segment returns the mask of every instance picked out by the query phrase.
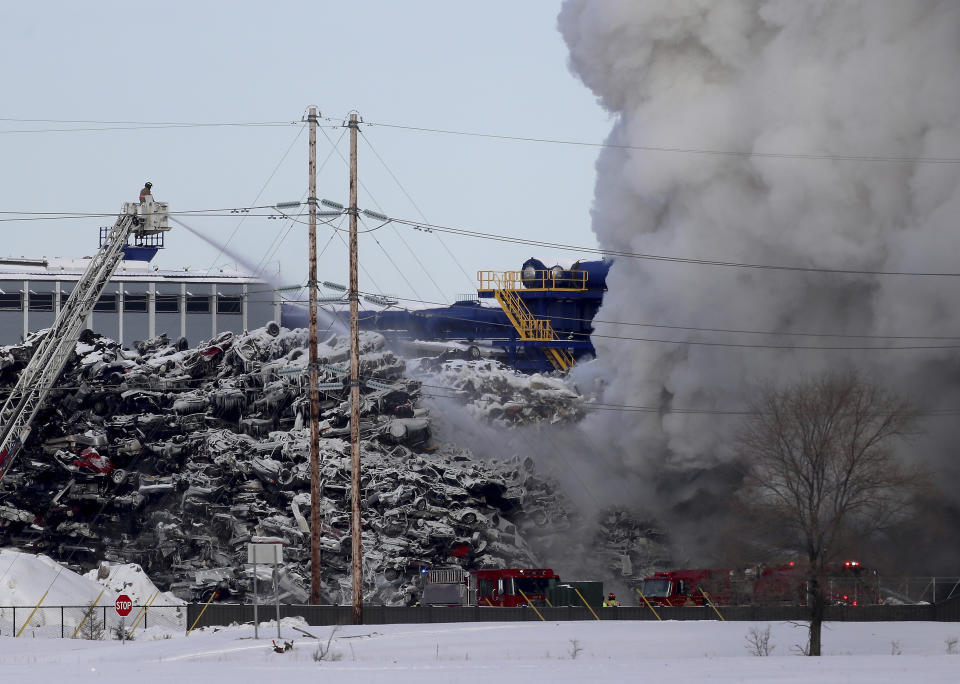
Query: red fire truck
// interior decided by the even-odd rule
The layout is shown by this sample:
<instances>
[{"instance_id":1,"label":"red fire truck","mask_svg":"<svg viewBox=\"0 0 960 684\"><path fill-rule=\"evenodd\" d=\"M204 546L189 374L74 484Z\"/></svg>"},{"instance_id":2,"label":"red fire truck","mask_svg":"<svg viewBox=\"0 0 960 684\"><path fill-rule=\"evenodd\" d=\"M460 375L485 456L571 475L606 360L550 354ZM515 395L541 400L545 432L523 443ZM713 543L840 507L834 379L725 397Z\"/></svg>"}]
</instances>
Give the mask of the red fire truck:
<instances>
[{"instance_id":1,"label":"red fire truck","mask_svg":"<svg viewBox=\"0 0 960 684\"><path fill-rule=\"evenodd\" d=\"M794 561L786 564L770 566L761 565L737 569L693 569L658 572L644 579L641 591L648 601L655 606L706 606L708 599L716 605L803 605L806 601L808 571ZM824 589L828 605L864 605L881 603L877 572L864 567L859 561L846 561L827 566ZM638 604L643 606L643 598L639 598Z\"/></svg>"},{"instance_id":2,"label":"red fire truck","mask_svg":"<svg viewBox=\"0 0 960 684\"><path fill-rule=\"evenodd\" d=\"M514 607L528 605L546 605L547 593L559 583L560 577L550 569L507 568L503 569L487 569L466 571L458 567L432 569L427 571L420 605L447 606L475 606Z\"/></svg>"}]
</instances>

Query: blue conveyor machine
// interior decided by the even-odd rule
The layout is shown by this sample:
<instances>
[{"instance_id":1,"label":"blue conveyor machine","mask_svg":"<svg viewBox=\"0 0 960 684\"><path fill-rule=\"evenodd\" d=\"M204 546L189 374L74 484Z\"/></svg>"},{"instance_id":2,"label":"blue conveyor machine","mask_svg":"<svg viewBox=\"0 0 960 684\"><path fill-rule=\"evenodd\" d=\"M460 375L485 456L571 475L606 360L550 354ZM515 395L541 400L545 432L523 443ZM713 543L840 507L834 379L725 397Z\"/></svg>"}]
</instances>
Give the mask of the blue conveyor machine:
<instances>
[{"instance_id":1,"label":"blue conveyor machine","mask_svg":"<svg viewBox=\"0 0 960 684\"><path fill-rule=\"evenodd\" d=\"M577 360L595 353L590 337L593 330L592 321L602 302L611 260L579 261L567 268L547 265L531 257L516 271L482 271L477 275L480 283L476 298L464 299L450 306L411 310L391 306L379 311L366 309L360 312L360 328L379 331L407 354L435 354L468 358L494 357L524 372L565 371ZM290 328L307 326L307 311L303 302L284 304L282 326ZM346 312L339 307L337 314L346 319Z\"/></svg>"}]
</instances>

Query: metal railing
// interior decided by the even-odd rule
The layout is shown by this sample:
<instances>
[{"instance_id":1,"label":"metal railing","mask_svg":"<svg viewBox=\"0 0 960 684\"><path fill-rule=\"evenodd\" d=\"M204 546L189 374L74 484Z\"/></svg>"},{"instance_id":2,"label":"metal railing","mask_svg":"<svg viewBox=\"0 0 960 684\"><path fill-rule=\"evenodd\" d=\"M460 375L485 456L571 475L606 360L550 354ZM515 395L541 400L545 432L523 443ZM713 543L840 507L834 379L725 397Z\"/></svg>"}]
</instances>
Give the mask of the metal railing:
<instances>
[{"instance_id":1,"label":"metal railing","mask_svg":"<svg viewBox=\"0 0 960 684\"><path fill-rule=\"evenodd\" d=\"M563 271L558 274L551 270L539 270L525 273L516 269L516 271L478 271L479 290L516 289L555 291L585 291L588 278L588 273L584 271Z\"/></svg>"},{"instance_id":2,"label":"metal railing","mask_svg":"<svg viewBox=\"0 0 960 684\"><path fill-rule=\"evenodd\" d=\"M880 596L893 598L906 603L936 603L960 597L960 576L936 576L924 577L913 576L911 577L880 577L879 582Z\"/></svg>"},{"instance_id":3,"label":"metal railing","mask_svg":"<svg viewBox=\"0 0 960 684\"><path fill-rule=\"evenodd\" d=\"M161 627L166 630L186 632L189 627L200 628L233 624L251 624L253 620L253 605L213 603L177 605L135 605L128 616L120 618L112 604L91 606L0 606L0 636L28 638L68 638L103 640L139 638L145 629ZM622 606L615 608L580 606L538 607L539 615L525 607L510 608L492 607L391 607L364 605L364 624L475 622L605 620L719 620L718 613L706 606L684 607L658 607L654 613L647 607ZM951 600L938 600L938 604L846 606L828 606L827 621L943 621L960 622L960 594L955 594ZM809 618L809 609L804 606L719 606L725 621L803 621ZM351 624L352 606L319 606L280 604L280 618L301 617L312 625ZM260 622L274 620L274 607L262 609ZM944 578L937 578L937 587L948 585Z\"/></svg>"},{"instance_id":4,"label":"metal railing","mask_svg":"<svg viewBox=\"0 0 960 684\"><path fill-rule=\"evenodd\" d=\"M479 275L481 286L488 285L506 315L513 325L522 340L533 341L560 341L549 320L541 319L534 316L518 293L520 272L516 271L501 272L481 271ZM569 352L561 347L544 347L542 351L556 370L566 371L573 365L574 359ZM543 271L539 273L552 274L552 271ZM583 273L583 283L586 279L586 273Z\"/></svg>"}]
</instances>

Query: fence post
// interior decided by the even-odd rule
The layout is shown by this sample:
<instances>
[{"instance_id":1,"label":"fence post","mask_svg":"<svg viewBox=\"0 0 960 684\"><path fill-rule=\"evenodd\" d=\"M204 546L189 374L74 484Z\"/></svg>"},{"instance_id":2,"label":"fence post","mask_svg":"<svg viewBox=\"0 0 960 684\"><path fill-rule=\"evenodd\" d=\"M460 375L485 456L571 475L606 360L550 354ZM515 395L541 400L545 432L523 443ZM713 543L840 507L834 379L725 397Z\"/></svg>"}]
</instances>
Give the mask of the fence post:
<instances>
[{"instance_id":1,"label":"fence post","mask_svg":"<svg viewBox=\"0 0 960 684\"><path fill-rule=\"evenodd\" d=\"M17 631L16 628L16 606L13 606L13 628L12 635L15 635Z\"/></svg>"},{"instance_id":2,"label":"fence post","mask_svg":"<svg viewBox=\"0 0 960 684\"><path fill-rule=\"evenodd\" d=\"M144 629L146 630L148 627L148 615L149 607L148 605L145 609L144 616Z\"/></svg>"},{"instance_id":3,"label":"fence post","mask_svg":"<svg viewBox=\"0 0 960 684\"><path fill-rule=\"evenodd\" d=\"M64 606L60 606L61 618L61 638L63 639L65 637L64 628L65 630L64 623Z\"/></svg>"}]
</instances>

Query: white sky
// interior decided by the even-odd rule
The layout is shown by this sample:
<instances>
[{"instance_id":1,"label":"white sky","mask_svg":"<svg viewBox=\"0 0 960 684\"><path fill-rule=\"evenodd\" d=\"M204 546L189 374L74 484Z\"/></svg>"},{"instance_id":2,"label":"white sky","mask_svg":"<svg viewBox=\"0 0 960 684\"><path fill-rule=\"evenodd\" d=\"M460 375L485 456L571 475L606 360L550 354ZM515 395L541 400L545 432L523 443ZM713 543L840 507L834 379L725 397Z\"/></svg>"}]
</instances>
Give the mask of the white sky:
<instances>
[{"instance_id":1,"label":"white sky","mask_svg":"<svg viewBox=\"0 0 960 684\"><path fill-rule=\"evenodd\" d=\"M559 2L495 0L478 4L441 0L314 2L88 2L3 3L0 8L0 118L149 122L299 121L310 104L338 120L354 109L367 121L508 135L602 142L612 122L568 70L566 49L555 26ZM265 204L301 199L307 188L307 131L272 175L301 126L192 128L24 133L11 131L90 126L0 120L0 211L117 212L122 202L135 200L144 180L153 181L155 197L179 211ZM369 140L431 223L595 247L589 221L597 148L514 142L365 126L359 147L360 206L409 219L423 220L371 151ZM530 255L551 262L584 256L446 235L443 239L470 278L454 264L435 235L389 227L361 239L361 289L433 300L475 290L477 269L513 269ZM306 281L306 225L295 225L275 255L267 251L287 221L231 217L183 219L219 242L240 226L230 244L289 284ZM62 221L2 222L5 235L0 255L77 256L93 252L102 218ZM224 266L235 262L175 225L155 263L163 268ZM347 167L335 153L318 175L318 196L348 203ZM336 238L320 259L320 280L347 281L346 247ZM431 272L436 288L398 236L399 232ZM318 131L318 163L333 149ZM331 233L322 226L317 240L322 248ZM344 130L322 129L335 141ZM347 135L339 147L347 155Z\"/></svg>"}]
</instances>

